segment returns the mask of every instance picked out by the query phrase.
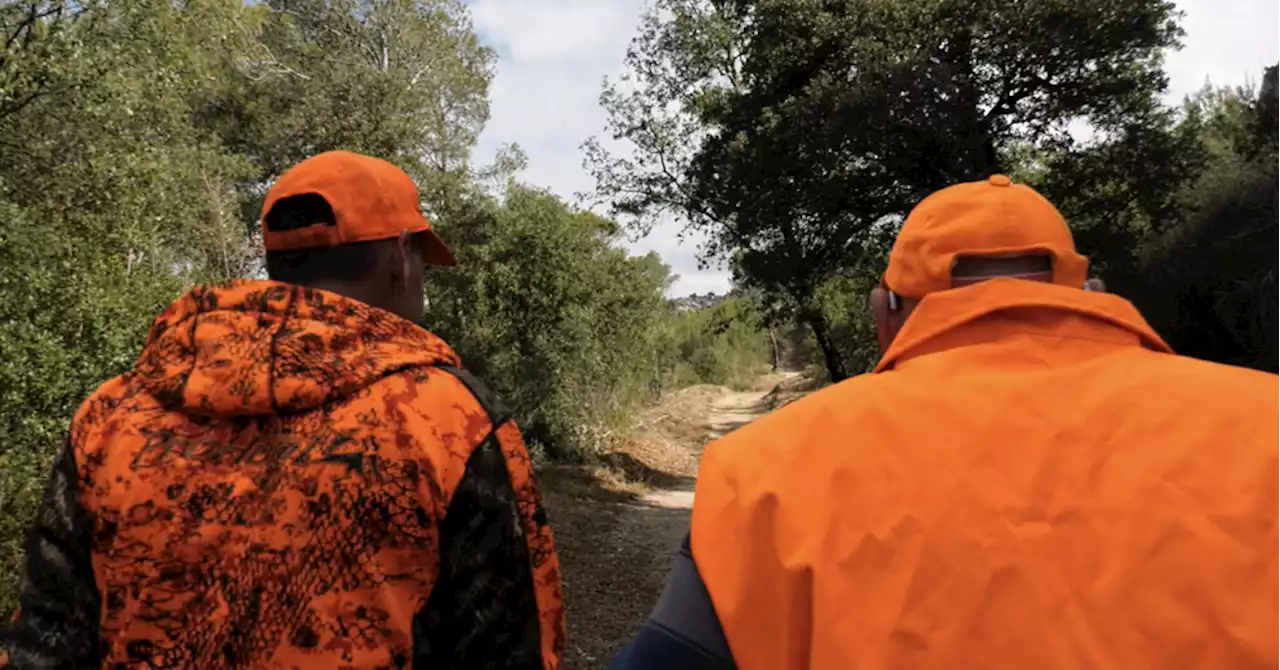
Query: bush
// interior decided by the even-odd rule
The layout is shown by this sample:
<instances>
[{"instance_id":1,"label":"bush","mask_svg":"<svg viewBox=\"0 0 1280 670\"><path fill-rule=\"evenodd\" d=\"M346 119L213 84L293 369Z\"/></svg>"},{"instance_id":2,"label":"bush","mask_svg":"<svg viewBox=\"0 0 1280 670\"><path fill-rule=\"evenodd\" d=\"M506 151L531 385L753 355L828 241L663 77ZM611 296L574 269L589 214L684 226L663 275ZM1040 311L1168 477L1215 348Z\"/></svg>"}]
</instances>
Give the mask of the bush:
<instances>
[{"instance_id":1,"label":"bush","mask_svg":"<svg viewBox=\"0 0 1280 670\"><path fill-rule=\"evenodd\" d=\"M873 370L881 355L876 337L875 326L869 303L869 292L879 279L868 273L858 276L832 278L821 285L817 292L821 306L831 326L832 334L849 373L855 375Z\"/></svg>"},{"instance_id":2,"label":"bush","mask_svg":"<svg viewBox=\"0 0 1280 670\"><path fill-rule=\"evenodd\" d=\"M770 344L759 312L748 298L732 295L713 305L696 309L673 308L666 317L662 332L664 357L660 363L662 372L660 388L678 388L701 383L723 385L738 388L747 387L761 373L768 370L771 364Z\"/></svg>"},{"instance_id":3,"label":"bush","mask_svg":"<svg viewBox=\"0 0 1280 670\"><path fill-rule=\"evenodd\" d=\"M616 225L590 213L575 211L548 193L511 182L502 200L475 191L440 205L441 231L456 246L459 265L428 277L429 326L455 347L467 366L496 389L515 410L528 440L552 461L571 462L591 457L602 448L593 438L600 428L624 428L633 412L666 390L698 383L745 385L768 363L768 344L756 309L745 298L730 298L704 309L682 310L662 298L672 278L657 256L630 257L615 246L619 231Z\"/></svg>"},{"instance_id":4,"label":"bush","mask_svg":"<svg viewBox=\"0 0 1280 670\"><path fill-rule=\"evenodd\" d=\"M429 326L456 349L466 365L497 390L514 409L529 441L536 443L554 460L579 460L594 451L587 428L619 422L647 398L658 367L655 331L665 311L662 293L668 282L668 271L654 256L633 258L611 245L618 230L611 223L588 213L574 211L557 198L542 191L512 184L503 201L475 193L448 206L441 214L441 229L457 250L459 266L428 277Z\"/></svg>"},{"instance_id":5,"label":"bush","mask_svg":"<svg viewBox=\"0 0 1280 670\"><path fill-rule=\"evenodd\" d=\"M151 319L182 289L179 278L168 272L155 273L144 264L128 272L122 263L95 257L91 250L83 250L45 227L24 225L27 220L16 207L0 207L0 266L13 270L0 274L0 382L0 618L13 607L24 529L39 504L49 463L66 438L69 416L99 383L124 371L132 362Z\"/></svg>"},{"instance_id":6,"label":"bush","mask_svg":"<svg viewBox=\"0 0 1280 670\"><path fill-rule=\"evenodd\" d=\"M1216 162L1185 194L1187 220L1143 247L1140 265L1149 283L1133 298L1140 303L1146 317L1178 353L1276 373L1279 344L1277 336L1277 221L1280 217L1275 161L1262 166L1239 160ZM1215 261L1222 258L1234 259L1229 268Z\"/></svg>"}]
</instances>

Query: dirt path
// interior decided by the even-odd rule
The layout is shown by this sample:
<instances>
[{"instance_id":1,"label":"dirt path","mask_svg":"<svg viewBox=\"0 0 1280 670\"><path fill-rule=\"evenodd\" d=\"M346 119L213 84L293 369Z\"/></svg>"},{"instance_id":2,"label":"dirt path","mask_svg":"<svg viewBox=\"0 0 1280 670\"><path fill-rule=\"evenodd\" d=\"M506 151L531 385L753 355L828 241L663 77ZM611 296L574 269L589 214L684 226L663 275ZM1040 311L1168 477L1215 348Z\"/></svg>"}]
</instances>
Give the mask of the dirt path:
<instances>
[{"instance_id":1,"label":"dirt path","mask_svg":"<svg viewBox=\"0 0 1280 670\"><path fill-rule=\"evenodd\" d=\"M765 414L771 408L770 383L763 391L735 392L716 387L699 387L676 394L678 411L662 414L645 428L647 445L634 456L626 453L610 455L621 468L650 482L647 492L637 497L613 491L599 484L553 478L543 486L562 565L568 621L568 641L563 669L603 668L640 626L661 591L671 555L687 532L692 503L697 456L706 443ZM666 459L652 457L654 445L681 452ZM768 381L781 381L795 375L771 377ZM645 459L662 463L656 467L646 463Z\"/></svg>"},{"instance_id":2,"label":"dirt path","mask_svg":"<svg viewBox=\"0 0 1280 670\"><path fill-rule=\"evenodd\" d=\"M767 399L771 391L731 392L714 399L707 408L699 424L705 433L704 442L709 442L730 432L754 420L768 411ZM691 510L693 502L693 480L688 485L671 488L659 488L650 491L640 498L639 504L669 509Z\"/></svg>"}]
</instances>

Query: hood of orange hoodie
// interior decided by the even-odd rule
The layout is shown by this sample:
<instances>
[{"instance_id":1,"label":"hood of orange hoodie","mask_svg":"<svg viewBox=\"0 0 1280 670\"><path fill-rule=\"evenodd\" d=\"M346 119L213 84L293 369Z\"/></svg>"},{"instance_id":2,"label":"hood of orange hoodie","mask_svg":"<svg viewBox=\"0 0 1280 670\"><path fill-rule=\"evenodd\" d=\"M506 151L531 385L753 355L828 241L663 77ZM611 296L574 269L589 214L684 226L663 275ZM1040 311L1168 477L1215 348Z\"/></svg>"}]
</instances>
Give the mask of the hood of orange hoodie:
<instances>
[{"instance_id":1,"label":"hood of orange hoodie","mask_svg":"<svg viewBox=\"0 0 1280 670\"><path fill-rule=\"evenodd\" d=\"M386 311L329 292L270 281L235 281L222 284L196 287L177 300L155 320L131 377L170 410L209 416L255 416L303 412L347 397L390 375L415 367L460 366L458 357L445 342L423 328Z\"/></svg>"}]
</instances>

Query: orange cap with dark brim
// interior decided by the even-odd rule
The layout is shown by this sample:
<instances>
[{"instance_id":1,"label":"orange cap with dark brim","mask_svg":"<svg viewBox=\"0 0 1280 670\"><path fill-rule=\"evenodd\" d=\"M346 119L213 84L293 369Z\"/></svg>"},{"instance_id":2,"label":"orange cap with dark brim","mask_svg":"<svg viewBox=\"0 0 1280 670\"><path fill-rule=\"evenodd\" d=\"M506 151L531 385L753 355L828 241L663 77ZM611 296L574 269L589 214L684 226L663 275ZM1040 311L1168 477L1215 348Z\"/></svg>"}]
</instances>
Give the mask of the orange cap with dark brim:
<instances>
[{"instance_id":1,"label":"orange cap with dark brim","mask_svg":"<svg viewBox=\"0 0 1280 670\"><path fill-rule=\"evenodd\" d=\"M1050 202L1030 187L1015 184L1005 175L995 175L986 180L959 184L941 190L924 199L910 213L896 239L882 283L887 288L902 297L920 299L930 293L953 288L952 270L957 259L963 257L992 257L1043 254L1052 260L1052 283L1082 288L1087 280L1088 259L1076 252L1070 230L1061 214Z\"/></svg>"},{"instance_id":2,"label":"orange cap with dark brim","mask_svg":"<svg viewBox=\"0 0 1280 670\"><path fill-rule=\"evenodd\" d=\"M262 208L260 220L265 250L271 251L293 251L396 238L404 233L425 235L424 263L451 267L457 260L423 214L416 184L408 174L390 162L346 151L329 151L304 160L283 174L271 187ZM266 215L278 201L289 197L308 194L317 195L325 199L335 215L336 225L320 223L290 230L268 230L265 225Z\"/></svg>"}]
</instances>

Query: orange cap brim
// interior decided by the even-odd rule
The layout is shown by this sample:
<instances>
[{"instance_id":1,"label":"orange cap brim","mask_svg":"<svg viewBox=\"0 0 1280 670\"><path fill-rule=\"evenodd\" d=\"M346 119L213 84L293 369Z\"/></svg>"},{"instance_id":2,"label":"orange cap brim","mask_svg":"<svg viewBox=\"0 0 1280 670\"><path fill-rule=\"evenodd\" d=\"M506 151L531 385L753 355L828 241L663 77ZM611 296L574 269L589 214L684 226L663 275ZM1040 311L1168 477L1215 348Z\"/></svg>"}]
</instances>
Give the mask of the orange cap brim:
<instances>
[{"instance_id":1,"label":"orange cap brim","mask_svg":"<svg viewBox=\"0 0 1280 670\"><path fill-rule=\"evenodd\" d=\"M425 264L439 266L456 266L456 258L440 236L435 231L428 228L424 230L425 240L423 257Z\"/></svg>"}]
</instances>

